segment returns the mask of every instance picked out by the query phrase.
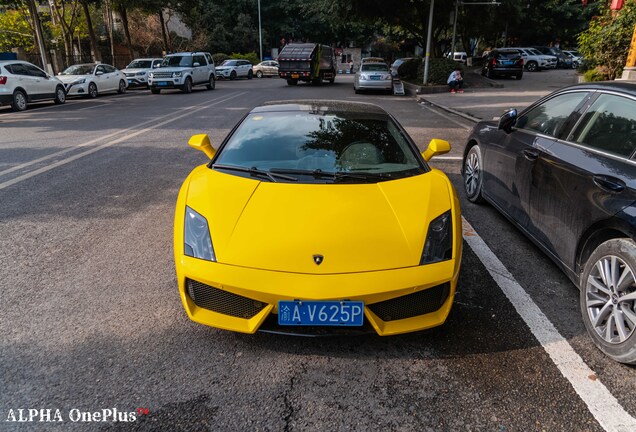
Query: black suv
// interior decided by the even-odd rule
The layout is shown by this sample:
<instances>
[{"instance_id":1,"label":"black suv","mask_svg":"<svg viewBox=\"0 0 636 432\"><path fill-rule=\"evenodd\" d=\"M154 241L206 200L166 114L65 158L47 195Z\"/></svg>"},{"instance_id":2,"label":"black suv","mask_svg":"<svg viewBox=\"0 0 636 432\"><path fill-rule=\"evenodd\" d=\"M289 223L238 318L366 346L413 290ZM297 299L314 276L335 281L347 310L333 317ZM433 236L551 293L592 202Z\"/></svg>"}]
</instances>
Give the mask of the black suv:
<instances>
[{"instance_id":1,"label":"black suv","mask_svg":"<svg viewBox=\"0 0 636 432\"><path fill-rule=\"evenodd\" d=\"M497 76L513 76L518 80L522 79L523 74L524 60L520 51L515 49L506 49L502 48L491 51L487 56L481 74L489 78L494 78Z\"/></svg>"}]
</instances>

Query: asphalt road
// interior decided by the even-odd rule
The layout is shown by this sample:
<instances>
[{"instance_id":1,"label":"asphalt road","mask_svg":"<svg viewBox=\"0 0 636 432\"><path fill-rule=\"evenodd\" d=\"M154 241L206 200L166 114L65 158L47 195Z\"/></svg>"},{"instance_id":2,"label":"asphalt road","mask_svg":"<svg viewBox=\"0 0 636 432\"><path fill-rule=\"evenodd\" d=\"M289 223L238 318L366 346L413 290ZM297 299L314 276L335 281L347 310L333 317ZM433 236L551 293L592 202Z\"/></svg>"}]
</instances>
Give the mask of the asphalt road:
<instances>
[{"instance_id":1,"label":"asphalt road","mask_svg":"<svg viewBox=\"0 0 636 432\"><path fill-rule=\"evenodd\" d=\"M280 79L220 81L215 91L196 89L191 95L173 91L154 96L145 91L67 102L66 106L41 105L19 114L0 108L0 329L0 430L206 431L229 430L288 431L327 430L432 431L627 430L636 413L636 368L613 363L595 348L587 336L580 317L577 288L543 254L491 207L468 204L461 186L459 157L472 122L411 97L353 93L351 77L339 76L334 86L288 86ZM304 338L266 334L244 335L204 327L188 320L177 293L172 252L172 219L178 188L192 167L206 162L204 155L186 146L191 134L206 132L216 146L250 108L268 100L305 98L356 100L377 103L395 115L423 149L432 137L448 139L453 151L431 163L447 173L459 192L464 217L475 231L466 233L462 268L456 301L446 325L435 330L394 337ZM525 75L515 92L537 91L547 75L564 78L564 70ZM53 420L58 409L61 422L19 422L20 409L49 409ZM95 421L103 409L118 411L134 421ZM489 97L496 104L498 89L481 88L454 97Z\"/></svg>"}]
</instances>

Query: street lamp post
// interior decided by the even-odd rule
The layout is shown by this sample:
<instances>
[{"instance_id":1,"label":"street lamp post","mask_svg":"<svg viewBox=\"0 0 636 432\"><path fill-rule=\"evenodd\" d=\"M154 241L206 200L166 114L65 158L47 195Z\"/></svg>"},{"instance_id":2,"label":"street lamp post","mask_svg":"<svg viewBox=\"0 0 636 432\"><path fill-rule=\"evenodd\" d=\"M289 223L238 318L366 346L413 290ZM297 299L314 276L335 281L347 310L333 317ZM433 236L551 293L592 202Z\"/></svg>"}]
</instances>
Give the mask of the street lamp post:
<instances>
[{"instance_id":1,"label":"street lamp post","mask_svg":"<svg viewBox=\"0 0 636 432\"><path fill-rule=\"evenodd\" d=\"M434 0L431 0L429 15L429 19L427 33L425 60L423 78L423 85L426 85L428 81L429 64L430 52L431 39L432 31L433 13L434 9Z\"/></svg>"},{"instance_id":2,"label":"street lamp post","mask_svg":"<svg viewBox=\"0 0 636 432\"><path fill-rule=\"evenodd\" d=\"M260 0L258 0L258 10L259 30L259 43L260 55L260 59L261 63L263 61L262 42L262 34L261 17L261 13Z\"/></svg>"}]
</instances>

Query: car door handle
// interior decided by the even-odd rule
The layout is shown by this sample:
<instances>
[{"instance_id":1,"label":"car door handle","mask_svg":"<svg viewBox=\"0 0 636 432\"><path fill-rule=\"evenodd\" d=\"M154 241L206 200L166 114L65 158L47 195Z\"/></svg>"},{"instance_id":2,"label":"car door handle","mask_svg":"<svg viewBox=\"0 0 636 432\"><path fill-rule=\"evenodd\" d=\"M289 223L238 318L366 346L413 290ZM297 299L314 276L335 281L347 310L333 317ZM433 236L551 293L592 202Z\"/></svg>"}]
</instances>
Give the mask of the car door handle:
<instances>
[{"instance_id":1,"label":"car door handle","mask_svg":"<svg viewBox=\"0 0 636 432\"><path fill-rule=\"evenodd\" d=\"M535 150L524 149L523 152L525 158L531 161L535 161L539 156L539 152Z\"/></svg>"},{"instance_id":2,"label":"car door handle","mask_svg":"<svg viewBox=\"0 0 636 432\"><path fill-rule=\"evenodd\" d=\"M626 185L623 181L614 177L607 176L603 175L593 175L593 180L594 184L603 190L610 193L620 193L625 189Z\"/></svg>"}]
</instances>

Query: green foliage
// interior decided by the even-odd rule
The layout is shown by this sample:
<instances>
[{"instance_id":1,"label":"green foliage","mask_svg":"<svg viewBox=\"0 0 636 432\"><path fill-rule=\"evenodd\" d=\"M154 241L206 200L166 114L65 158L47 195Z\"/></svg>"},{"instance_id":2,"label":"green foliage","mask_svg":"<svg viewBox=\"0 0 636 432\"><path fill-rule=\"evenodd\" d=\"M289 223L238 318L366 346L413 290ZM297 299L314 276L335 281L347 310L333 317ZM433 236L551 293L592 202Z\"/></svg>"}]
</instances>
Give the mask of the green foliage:
<instances>
[{"instance_id":1,"label":"green foliage","mask_svg":"<svg viewBox=\"0 0 636 432\"><path fill-rule=\"evenodd\" d=\"M636 25L636 4L632 2L626 2L621 11L615 15L605 4L601 8L601 15L591 20L588 29L580 34L578 39L580 52L585 58L589 66L604 66L608 70L607 79L614 79L621 74L625 64L634 29Z\"/></svg>"},{"instance_id":2,"label":"green foliage","mask_svg":"<svg viewBox=\"0 0 636 432\"><path fill-rule=\"evenodd\" d=\"M594 69L589 70L584 73L584 78L585 82L591 82L609 80L608 75L598 68L594 68Z\"/></svg>"},{"instance_id":3,"label":"green foliage","mask_svg":"<svg viewBox=\"0 0 636 432\"><path fill-rule=\"evenodd\" d=\"M219 65L225 60L229 58L230 57L226 54L224 53L216 53L212 55L213 60L215 65Z\"/></svg>"},{"instance_id":4,"label":"green foliage","mask_svg":"<svg viewBox=\"0 0 636 432\"><path fill-rule=\"evenodd\" d=\"M5 12L0 12L0 52L6 51L10 51L14 48L24 48L29 49L34 46L34 37L30 26L26 18L26 13L24 9L19 10L8 10Z\"/></svg>"},{"instance_id":5,"label":"green foliage","mask_svg":"<svg viewBox=\"0 0 636 432\"><path fill-rule=\"evenodd\" d=\"M463 65L450 59L444 58L430 58L429 63L428 84L446 84L450 73L458 67L462 70L462 74L464 74L464 69ZM424 62L422 61L418 68L418 77L419 83L423 81Z\"/></svg>"},{"instance_id":6,"label":"green foliage","mask_svg":"<svg viewBox=\"0 0 636 432\"><path fill-rule=\"evenodd\" d=\"M422 58L416 58L408 60L401 64L398 68L398 75L403 79L408 80L417 79L418 70L422 62Z\"/></svg>"},{"instance_id":7,"label":"green foliage","mask_svg":"<svg viewBox=\"0 0 636 432\"><path fill-rule=\"evenodd\" d=\"M251 62L253 66L257 64L261 61L260 60L258 56L255 52L250 52L245 54L237 53L232 53L229 57L229 58L234 59L238 59L247 60Z\"/></svg>"}]
</instances>

